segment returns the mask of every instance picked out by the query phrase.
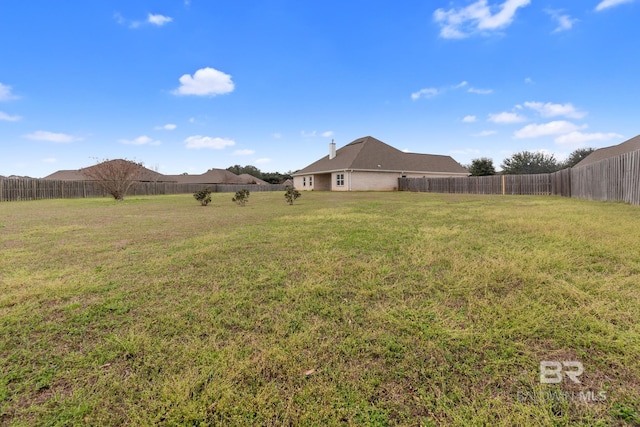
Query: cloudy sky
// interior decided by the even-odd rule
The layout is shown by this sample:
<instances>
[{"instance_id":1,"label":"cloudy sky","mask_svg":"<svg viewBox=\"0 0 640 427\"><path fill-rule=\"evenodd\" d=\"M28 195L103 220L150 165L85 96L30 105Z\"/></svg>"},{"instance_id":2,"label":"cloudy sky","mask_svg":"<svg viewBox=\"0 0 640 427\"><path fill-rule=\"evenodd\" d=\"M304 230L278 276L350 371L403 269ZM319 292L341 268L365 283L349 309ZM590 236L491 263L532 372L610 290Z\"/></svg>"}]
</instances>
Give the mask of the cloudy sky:
<instances>
[{"instance_id":1,"label":"cloudy sky","mask_svg":"<svg viewBox=\"0 0 640 427\"><path fill-rule=\"evenodd\" d=\"M129 158L164 173L204 173L207 169L252 164L267 172L297 170L327 154L331 138L340 146L368 134L405 151L450 155L463 164L477 157L491 157L498 166L504 158L520 150L545 150L562 159L574 149L587 146L600 147L616 144L639 134L640 60L636 43L640 40L640 0L368 0L145 0L136 1L112 0L19 0L0 4L0 174L42 177L61 169L78 169L102 159Z\"/></svg>"}]
</instances>

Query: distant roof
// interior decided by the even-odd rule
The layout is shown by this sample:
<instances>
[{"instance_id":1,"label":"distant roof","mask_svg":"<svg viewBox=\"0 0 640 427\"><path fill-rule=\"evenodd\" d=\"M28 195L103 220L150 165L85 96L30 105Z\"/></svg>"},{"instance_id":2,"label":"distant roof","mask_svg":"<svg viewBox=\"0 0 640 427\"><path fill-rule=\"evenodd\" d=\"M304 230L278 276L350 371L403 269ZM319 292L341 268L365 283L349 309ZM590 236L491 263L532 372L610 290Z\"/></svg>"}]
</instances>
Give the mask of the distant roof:
<instances>
[{"instance_id":1,"label":"distant roof","mask_svg":"<svg viewBox=\"0 0 640 427\"><path fill-rule=\"evenodd\" d=\"M184 174L180 175L165 175L165 177L170 179L179 183L202 184L243 184L246 182L237 175L229 171L222 169L211 169L204 173L197 175Z\"/></svg>"},{"instance_id":2,"label":"distant roof","mask_svg":"<svg viewBox=\"0 0 640 427\"><path fill-rule=\"evenodd\" d=\"M604 159L621 155L630 152L640 150L640 135L637 136L617 145L601 148L596 150L573 167L582 167L599 161Z\"/></svg>"},{"instance_id":3,"label":"distant roof","mask_svg":"<svg viewBox=\"0 0 640 427\"><path fill-rule=\"evenodd\" d=\"M63 180L67 181L80 180L86 180L90 179L79 170L59 170L43 178L49 180Z\"/></svg>"},{"instance_id":4,"label":"distant roof","mask_svg":"<svg viewBox=\"0 0 640 427\"><path fill-rule=\"evenodd\" d=\"M336 156L331 160L328 155L297 172L294 175L342 170L366 170L371 171L375 170L404 172L447 173L468 174L467 170L449 156L443 155L406 153L372 137L368 136L355 140L336 151Z\"/></svg>"},{"instance_id":5,"label":"distant roof","mask_svg":"<svg viewBox=\"0 0 640 427\"><path fill-rule=\"evenodd\" d=\"M139 181L160 182L172 182L194 184L246 184L254 181L260 184L267 184L263 181L250 175L243 176L239 176L229 171L222 169L211 169L202 174L190 175L192 174L170 175L165 175L141 166L139 177ZM83 170L89 170L97 165L93 165L84 169L74 170L61 170L45 177L42 179L71 181L82 180L91 180L91 178L84 173ZM111 162L121 162L127 160L118 159L108 161Z\"/></svg>"},{"instance_id":6,"label":"distant roof","mask_svg":"<svg viewBox=\"0 0 640 427\"><path fill-rule=\"evenodd\" d=\"M260 185L270 184L269 183L252 175L248 174L241 174L237 177L243 180L245 184L250 184L254 183Z\"/></svg>"}]
</instances>

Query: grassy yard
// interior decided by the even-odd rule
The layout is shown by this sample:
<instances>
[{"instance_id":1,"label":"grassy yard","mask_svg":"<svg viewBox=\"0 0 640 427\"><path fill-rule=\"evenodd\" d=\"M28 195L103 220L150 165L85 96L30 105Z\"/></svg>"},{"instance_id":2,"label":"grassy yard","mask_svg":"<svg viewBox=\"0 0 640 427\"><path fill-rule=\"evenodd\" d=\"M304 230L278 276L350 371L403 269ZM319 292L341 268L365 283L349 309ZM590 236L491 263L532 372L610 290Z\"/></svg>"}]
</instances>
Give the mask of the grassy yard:
<instances>
[{"instance_id":1,"label":"grassy yard","mask_svg":"<svg viewBox=\"0 0 640 427\"><path fill-rule=\"evenodd\" d=\"M413 193L306 193L291 207L280 192L252 194L246 208L231 203L232 194L214 194L211 207L201 207L190 195L130 198L123 202L95 199L0 203L0 425L461 425L640 425L640 207L548 197L434 195ZM540 384L540 361L580 361L585 368L579 383Z\"/></svg>"}]
</instances>

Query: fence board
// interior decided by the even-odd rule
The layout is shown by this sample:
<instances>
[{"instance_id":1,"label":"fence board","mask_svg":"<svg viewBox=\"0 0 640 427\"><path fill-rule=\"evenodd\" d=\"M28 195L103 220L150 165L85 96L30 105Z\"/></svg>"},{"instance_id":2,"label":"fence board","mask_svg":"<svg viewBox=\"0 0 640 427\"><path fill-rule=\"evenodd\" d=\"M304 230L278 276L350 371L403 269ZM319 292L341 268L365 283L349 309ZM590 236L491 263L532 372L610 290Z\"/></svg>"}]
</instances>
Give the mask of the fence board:
<instances>
[{"instance_id":1,"label":"fence board","mask_svg":"<svg viewBox=\"0 0 640 427\"><path fill-rule=\"evenodd\" d=\"M73 181L51 180L28 178L0 178L0 202L13 201L69 198L110 197L96 181ZM245 188L252 192L275 191L285 191L285 185L275 184L258 185L254 184L239 185L219 184L185 184L165 182L138 182L130 190L127 195L157 195L194 193L208 186L212 192L235 192Z\"/></svg>"},{"instance_id":2,"label":"fence board","mask_svg":"<svg viewBox=\"0 0 640 427\"><path fill-rule=\"evenodd\" d=\"M489 194L529 195L552 195L602 201L621 201L640 206L640 150L601 160L583 167L566 169L550 174L520 175L504 175L481 177L429 178L399 178L398 188L403 191L446 193Z\"/></svg>"}]
</instances>

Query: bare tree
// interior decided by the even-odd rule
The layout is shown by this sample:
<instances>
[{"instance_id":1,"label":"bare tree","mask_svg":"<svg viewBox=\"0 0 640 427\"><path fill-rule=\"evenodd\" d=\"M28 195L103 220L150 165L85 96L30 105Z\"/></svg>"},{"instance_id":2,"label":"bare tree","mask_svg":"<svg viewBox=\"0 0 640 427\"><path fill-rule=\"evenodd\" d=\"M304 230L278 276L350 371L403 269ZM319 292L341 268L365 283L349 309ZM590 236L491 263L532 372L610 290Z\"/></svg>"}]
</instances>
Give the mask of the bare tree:
<instances>
[{"instance_id":1,"label":"bare tree","mask_svg":"<svg viewBox=\"0 0 640 427\"><path fill-rule=\"evenodd\" d=\"M123 200L129 189L139 181L144 180L145 170L142 164L128 160L122 159L109 160L107 159L93 166L82 169L80 171L90 179L95 181L109 194L113 196L115 200Z\"/></svg>"}]
</instances>

